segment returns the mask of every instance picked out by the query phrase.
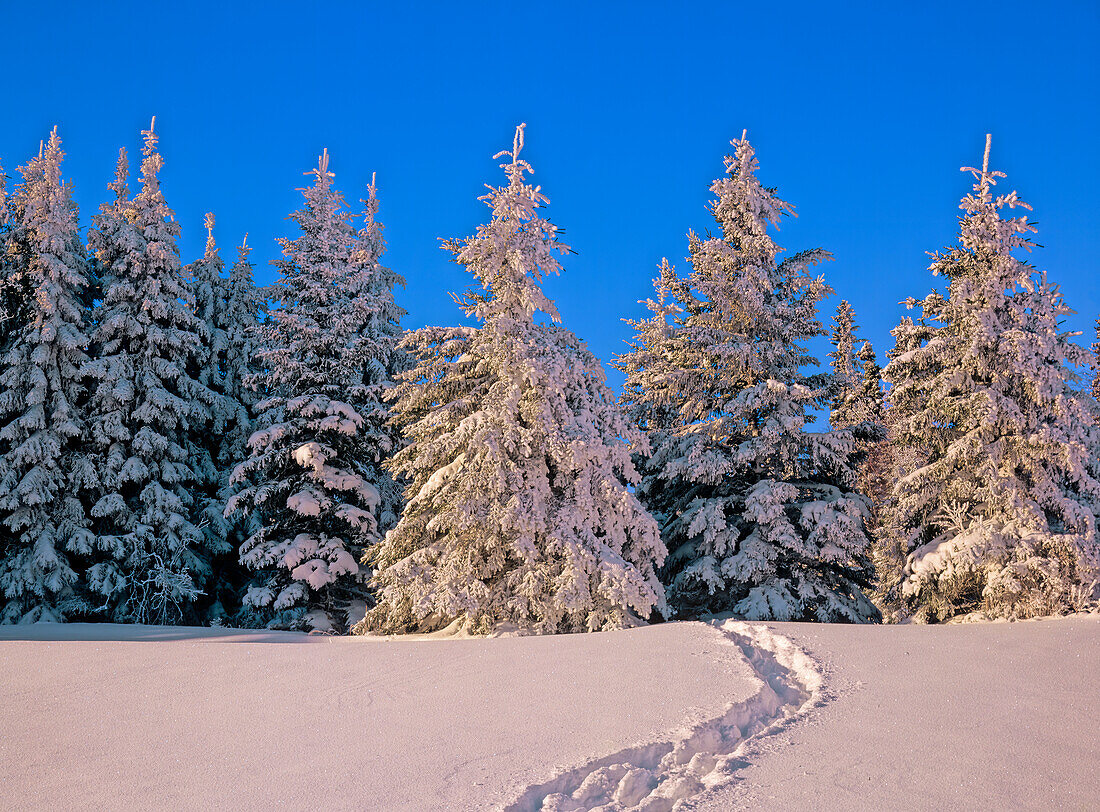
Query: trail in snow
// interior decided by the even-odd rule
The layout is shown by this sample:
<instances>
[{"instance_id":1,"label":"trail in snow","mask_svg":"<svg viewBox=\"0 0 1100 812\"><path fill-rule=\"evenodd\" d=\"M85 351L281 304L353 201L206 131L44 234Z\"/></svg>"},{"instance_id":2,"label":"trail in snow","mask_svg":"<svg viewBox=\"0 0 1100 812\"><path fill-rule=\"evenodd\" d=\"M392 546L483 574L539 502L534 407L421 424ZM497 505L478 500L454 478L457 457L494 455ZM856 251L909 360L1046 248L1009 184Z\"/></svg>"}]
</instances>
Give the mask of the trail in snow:
<instances>
[{"instance_id":1,"label":"trail in snow","mask_svg":"<svg viewBox=\"0 0 1100 812\"><path fill-rule=\"evenodd\" d=\"M616 632L563 636L428 640L310 636L280 632L97 625L0 627L0 809L191 808L458 811L502 808L566 768L588 764L631 743L674 741L760 692L760 679L728 635L701 623L671 623Z\"/></svg>"},{"instance_id":2,"label":"trail in snow","mask_svg":"<svg viewBox=\"0 0 1100 812\"><path fill-rule=\"evenodd\" d=\"M621 632L569 636L435 641L316 637L289 633L96 625L0 627L0 805L6 809L194 808L400 810L560 809L653 810L814 809L1095 809L1100 790L1100 616L1015 623L935 627L672 623Z\"/></svg>"},{"instance_id":3,"label":"trail in snow","mask_svg":"<svg viewBox=\"0 0 1100 812\"><path fill-rule=\"evenodd\" d=\"M729 705L723 714L682 731L670 740L631 747L562 773L550 781L526 789L518 800L506 807L506 812L631 812L671 812L685 801L731 781L744 763L741 758L748 743L807 711L821 700L822 674L812 659L792 642L760 625L727 620L719 628L742 652L757 676L757 690L748 698Z\"/></svg>"},{"instance_id":4,"label":"trail in snow","mask_svg":"<svg viewBox=\"0 0 1100 812\"><path fill-rule=\"evenodd\" d=\"M1100 810L1100 617L1096 614L1020 622L933 626L856 626L798 623L769 623L766 627L808 651L828 676L827 702L769 737L757 738L748 746L736 780L711 788L681 805L684 812L745 809L792 810L964 810L983 809Z\"/></svg>"}]
</instances>

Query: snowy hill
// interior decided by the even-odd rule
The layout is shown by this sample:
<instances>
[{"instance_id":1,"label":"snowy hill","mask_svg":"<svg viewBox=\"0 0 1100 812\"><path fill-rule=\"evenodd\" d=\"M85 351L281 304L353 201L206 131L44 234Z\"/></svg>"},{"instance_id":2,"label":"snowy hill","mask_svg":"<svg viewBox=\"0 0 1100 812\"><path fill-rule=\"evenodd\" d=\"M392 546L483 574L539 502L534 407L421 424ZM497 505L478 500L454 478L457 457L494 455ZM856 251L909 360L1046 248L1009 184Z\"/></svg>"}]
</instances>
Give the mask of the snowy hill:
<instances>
[{"instance_id":1,"label":"snowy hill","mask_svg":"<svg viewBox=\"0 0 1100 812\"><path fill-rule=\"evenodd\" d=\"M0 800L6 809L77 808L502 809L613 809L1089 807L1099 795L1100 618L1091 616L1013 624L869 627L800 624L678 623L600 634L484 639L410 639L327 637L278 632L74 624L0 628Z\"/></svg>"}]
</instances>

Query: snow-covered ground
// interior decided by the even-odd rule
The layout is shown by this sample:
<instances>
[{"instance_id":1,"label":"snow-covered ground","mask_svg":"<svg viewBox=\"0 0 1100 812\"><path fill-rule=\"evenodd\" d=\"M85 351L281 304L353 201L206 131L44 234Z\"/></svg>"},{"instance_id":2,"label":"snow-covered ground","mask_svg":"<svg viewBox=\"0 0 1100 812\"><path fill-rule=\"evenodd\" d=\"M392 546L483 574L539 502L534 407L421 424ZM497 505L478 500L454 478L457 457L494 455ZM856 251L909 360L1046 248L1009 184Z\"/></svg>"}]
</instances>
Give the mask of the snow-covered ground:
<instances>
[{"instance_id":1,"label":"snow-covered ground","mask_svg":"<svg viewBox=\"0 0 1100 812\"><path fill-rule=\"evenodd\" d=\"M772 623L767 626L805 649L824 667L827 700L804 718L775 735L761 739L743 755L744 767L724 790L704 794L684 809L812 809L816 810L979 809L1100 810L1100 617L1092 615L1021 622L934 626L854 626Z\"/></svg>"},{"instance_id":2,"label":"snow-covered ground","mask_svg":"<svg viewBox=\"0 0 1100 812\"><path fill-rule=\"evenodd\" d=\"M310 636L288 633L98 625L0 627L0 804L4 809L81 808L250 808L408 810L546 809L923 808L1096 808L1100 787L1100 618L1094 616L1024 623L934 627L863 627L799 624L677 623L603 634L485 639L407 640Z\"/></svg>"}]
</instances>

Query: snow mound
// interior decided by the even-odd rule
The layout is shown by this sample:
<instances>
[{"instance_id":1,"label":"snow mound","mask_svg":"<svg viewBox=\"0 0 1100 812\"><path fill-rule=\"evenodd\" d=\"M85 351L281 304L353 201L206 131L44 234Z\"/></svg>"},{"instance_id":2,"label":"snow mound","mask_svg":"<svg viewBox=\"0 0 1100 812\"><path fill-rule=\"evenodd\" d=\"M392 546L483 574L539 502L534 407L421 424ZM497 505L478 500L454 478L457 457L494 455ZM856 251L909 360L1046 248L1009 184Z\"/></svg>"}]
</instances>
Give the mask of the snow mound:
<instances>
[{"instance_id":1,"label":"snow mound","mask_svg":"<svg viewBox=\"0 0 1100 812\"><path fill-rule=\"evenodd\" d=\"M683 802L734 780L736 772L743 764L741 757L748 743L770 732L774 727L804 713L820 701L824 677L812 658L791 641L760 625L730 620L718 627L735 646L739 647L760 681L754 695L728 705L723 715L682 730L675 739L634 746L562 773L548 782L527 788L517 800L505 807L505 812L623 812L672 812Z\"/></svg>"}]
</instances>

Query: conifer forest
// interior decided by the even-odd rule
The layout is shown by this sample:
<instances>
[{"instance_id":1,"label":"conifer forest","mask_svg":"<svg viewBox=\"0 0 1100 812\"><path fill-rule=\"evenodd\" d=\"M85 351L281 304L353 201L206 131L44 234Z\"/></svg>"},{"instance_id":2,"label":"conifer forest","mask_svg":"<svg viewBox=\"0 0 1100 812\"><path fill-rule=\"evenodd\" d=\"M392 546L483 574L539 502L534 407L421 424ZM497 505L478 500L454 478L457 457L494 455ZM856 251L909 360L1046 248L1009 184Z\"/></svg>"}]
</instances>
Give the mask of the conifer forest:
<instances>
[{"instance_id":1,"label":"conifer forest","mask_svg":"<svg viewBox=\"0 0 1100 812\"><path fill-rule=\"evenodd\" d=\"M536 633L590 632L727 613L737 619L861 623L1036 617L1088 610L1100 596L1100 377L1094 375L1100 350L1067 329L1058 280L1027 260L1037 235L1029 206L997 167L997 139L974 145L974 163L959 176L960 203L943 200L942 217L957 219L957 242L929 250L930 265L912 269L914 295L887 348L860 339L859 315L829 281L829 247L780 248L775 229L796 210L768 180L769 145L741 132L715 160L707 229L666 250L684 262L654 261L653 294L641 307L602 292L608 319L627 319L635 336L616 358L597 358L563 321L542 285L568 265L570 250L525 156L526 126L501 135L500 170L482 198L484 221L469 236L444 235L443 247L469 275L469 289L454 296L454 323L406 330L402 297L407 269L387 266L383 196L373 180L361 205L351 205L337 184L338 157L323 150L290 217L296 235L280 241L275 283L259 286L245 235L221 235L210 213L203 256L180 257L180 228L160 179L164 163L154 118L139 157L122 150L98 211L84 220L74 205L60 129L54 127L32 157L0 179L0 618L6 624L85 621L398 634L457 628L476 634L507 628ZM626 376L621 395L608 386L604 363ZM811 344L822 336L832 348L825 359L813 358Z\"/></svg>"}]
</instances>

